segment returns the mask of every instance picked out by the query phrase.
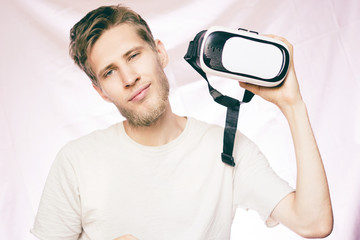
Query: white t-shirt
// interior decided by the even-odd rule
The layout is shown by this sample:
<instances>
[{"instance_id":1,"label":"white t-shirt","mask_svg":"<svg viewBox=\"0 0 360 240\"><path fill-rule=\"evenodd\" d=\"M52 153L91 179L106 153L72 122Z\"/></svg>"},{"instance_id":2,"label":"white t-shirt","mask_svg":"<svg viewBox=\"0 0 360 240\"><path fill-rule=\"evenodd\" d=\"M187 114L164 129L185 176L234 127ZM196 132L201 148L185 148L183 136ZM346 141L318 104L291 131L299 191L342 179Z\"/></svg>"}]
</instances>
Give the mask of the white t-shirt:
<instances>
[{"instance_id":1,"label":"white t-shirt","mask_svg":"<svg viewBox=\"0 0 360 240\"><path fill-rule=\"evenodd\" d=\"M76 239L109 240L129 233L142 240L180 239L193 240L229 239L233 217L237 207L255 209L265 222L279 201L294 190L275 174L262 154L252 142L238 131L233 152L236 164L234 168L225 164L221 160L223 128L198 121L189 117L185 129L176 139L165 145L154 147L140 145L127 136L122 123L117 124L103 130L99 130L67 144L59 153L53 164L46 183L35 222L31 232L40 239Z\"/></svg>"}]
</instances>

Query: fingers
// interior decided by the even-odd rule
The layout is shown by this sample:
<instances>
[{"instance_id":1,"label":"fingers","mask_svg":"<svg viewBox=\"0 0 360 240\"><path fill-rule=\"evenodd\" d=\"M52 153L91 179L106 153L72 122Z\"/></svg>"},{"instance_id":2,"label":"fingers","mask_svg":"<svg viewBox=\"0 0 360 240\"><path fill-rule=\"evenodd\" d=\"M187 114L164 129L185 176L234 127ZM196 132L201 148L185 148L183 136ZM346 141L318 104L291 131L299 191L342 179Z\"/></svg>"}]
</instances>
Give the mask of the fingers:
<instances>
[{"instance_id":1,"label":"fingers","mask_svg":"<svg viewBox=\"0 0 360 240\"><path fill-rule=\"evenodd\" d=\"M243 88L250 91L256 95L258 95L259 91L260 91L260 87L259 86L248 83L242 82L239 81L239 85Z\"/></svg>"},{"instance_id":2,"label":"fingers","mask_svg":"<svg viewBox=\"0 0 360 240\"><path fill-rule=\"evenodd\" d=\"M264 36L265 36L279 40L285 43L287 46L289 50L291 55L292 55L293 51L293 46L286 38L272 34L264 34Z\"/></svg>"},{"instance_id":3,"label":"fingers","mask_svg":"<svg viewBox=\"0 0 360 240\"><path fill-rule=\"evenodd\" d=\"M124 235L115 239L112 240L139 240L132 235L130 234L126 234L128 235Z\"/></svg>"},{"instance_id":4,"label":"fingers","mask_svg":"<svg viewBox=\"0 0 360 240\"><path fill-rule=\"evenodd\" d=\"M293 51L294 53L293 48L293 46L286 38L279 36L271 34L266 34L263 36L265 36L276 39L283 42L288 48L290 55L290 69L293 69Z\"/></svg>"}]
</instances>

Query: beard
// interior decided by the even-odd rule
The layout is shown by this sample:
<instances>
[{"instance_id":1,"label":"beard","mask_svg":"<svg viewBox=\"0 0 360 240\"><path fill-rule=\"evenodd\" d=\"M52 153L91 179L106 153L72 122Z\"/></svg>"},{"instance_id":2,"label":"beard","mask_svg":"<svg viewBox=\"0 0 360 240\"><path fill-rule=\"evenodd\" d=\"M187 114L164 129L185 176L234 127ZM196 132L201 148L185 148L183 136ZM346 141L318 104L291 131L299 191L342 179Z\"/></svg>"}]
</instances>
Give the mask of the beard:
<instances>
[{"instance_id":1,"label":"beard","mask_svg":"<svg viewBox=\"0 0 360 240\"><path fill-rule=\"evenodd\" d=\"M133 127L147 127L151 126L156 123L165 111L168 103L169 89L169 85L168 80L165 74L161 68L158 75L159 77L159 84L160 88L158 98L156 98L154 103L152 103L147 106L145 111L139 112L132 109L120 106L116 106L123 117L125 117L130 125Z\"/></svg>"}]
</instances>

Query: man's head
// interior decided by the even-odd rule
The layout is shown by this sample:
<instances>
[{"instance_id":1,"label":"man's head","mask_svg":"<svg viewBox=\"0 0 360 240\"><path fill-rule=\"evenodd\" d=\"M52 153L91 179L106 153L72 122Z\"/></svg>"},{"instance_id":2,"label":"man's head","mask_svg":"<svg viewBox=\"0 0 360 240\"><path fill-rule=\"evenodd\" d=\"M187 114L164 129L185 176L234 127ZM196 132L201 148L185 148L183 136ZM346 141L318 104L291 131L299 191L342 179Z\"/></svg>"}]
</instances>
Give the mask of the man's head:
<instances>
[{"instance_id":1,"label":"man's head","mask_svg":"<svg viewBox=\"0 0 360 240\"><path fill-rule=\"evenodd\" d=\"M120 5L116 5L114 6L106 6L100 7L90 12L76 24L74 26L70 31L70 50L69 48L70 55L74 61L88 76L95 85L98 86L98 81L90 66L88 59L92 47L102 34L107 30L123 23L127 23L133 26L136 30L138 35L154 49L155 49L155 42L150 29L146 22L140 15L128 8Z\"/></svg>"},{"instance_id":2,"label":"man's head","mask_svg":"<svg viewBox=\"0 0 360 240\"><path fill-rule=\"evenodd\" d=\"M151 32L147 24L139 15L125 7L117 6L110 6L106 7L101 7L89 13L72 28L71 33L70 54L74 60L86 73L91 78L94 87L103 99L109 102L114 103L121 113L128 121L130 125L138 127L141 126L151 126L161 117L166 110L170 110L168 99L169 89L169 84L163 69L168 64L168 58L167 53L161 41L153 39Z\"/></svg>"}]
</instances>

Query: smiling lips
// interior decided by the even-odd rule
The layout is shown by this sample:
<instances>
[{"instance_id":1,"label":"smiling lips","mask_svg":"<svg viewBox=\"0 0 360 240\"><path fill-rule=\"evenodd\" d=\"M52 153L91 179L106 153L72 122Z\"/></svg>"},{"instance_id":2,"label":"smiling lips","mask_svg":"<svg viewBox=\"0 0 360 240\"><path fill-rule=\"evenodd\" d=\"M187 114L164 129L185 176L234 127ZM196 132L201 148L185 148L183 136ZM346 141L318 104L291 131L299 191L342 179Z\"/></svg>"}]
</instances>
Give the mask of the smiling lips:
<instances>
[{"instance_id":1,"label":"smiling lips","mask_svg":"<svg viewBox=\"0 0 360 240\"><path fill-rule=\"evenodd\" d=\"M140 101L145 98L146 95L148 91L151 84L149 84L151 83L147 84L141 87L133 93L130 97L128 101L131 102L136 102Z\"/></svg>"}]
</instances>

